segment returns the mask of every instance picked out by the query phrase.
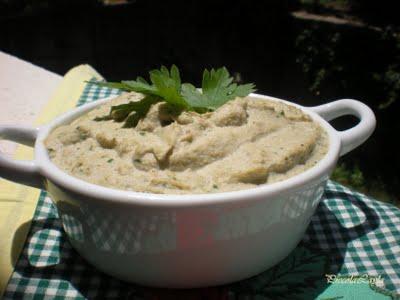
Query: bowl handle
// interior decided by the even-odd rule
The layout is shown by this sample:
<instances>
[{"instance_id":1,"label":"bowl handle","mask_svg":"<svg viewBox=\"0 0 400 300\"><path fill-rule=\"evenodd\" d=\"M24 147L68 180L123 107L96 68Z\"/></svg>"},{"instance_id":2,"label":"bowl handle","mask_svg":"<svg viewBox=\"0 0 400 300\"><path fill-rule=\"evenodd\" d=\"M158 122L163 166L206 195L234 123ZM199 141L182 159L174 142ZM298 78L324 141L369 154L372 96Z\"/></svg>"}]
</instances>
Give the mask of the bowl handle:
<instances>
[{"instance_id":1,"label":"bowl handle","mask_svg":"<svg viewBox=\"0 0 400 300\"><path fill-rule=\"evenodd\" d=\"M373 133L376 123L376 119L372 110L366 105L360 101L349 99L342 99L322 105L309 108L326 120L329 121L338 117L346 115L351 115L355 116L360 120L357 125L349 129L341 131L337 131L341 141L341 146L340 157L357 147L367 140L369 136Z\"/></svg>"},{"instance_id":2,"label":"bowl handle","mask_svg":"<svg viewBox=\"0 0 400 300\"><path fill-rule=\"evenodd\" d=\"M44 182L43 177L39 174L39 169L35 161L15 160L7 157L0 153L0 177L16 182L38 188L44 188ZM36 140L39 129L38 128L34 128L22 126L0 126L0 139L4 139L12 141L32 147Z\"/></svg>"}]
</instances>

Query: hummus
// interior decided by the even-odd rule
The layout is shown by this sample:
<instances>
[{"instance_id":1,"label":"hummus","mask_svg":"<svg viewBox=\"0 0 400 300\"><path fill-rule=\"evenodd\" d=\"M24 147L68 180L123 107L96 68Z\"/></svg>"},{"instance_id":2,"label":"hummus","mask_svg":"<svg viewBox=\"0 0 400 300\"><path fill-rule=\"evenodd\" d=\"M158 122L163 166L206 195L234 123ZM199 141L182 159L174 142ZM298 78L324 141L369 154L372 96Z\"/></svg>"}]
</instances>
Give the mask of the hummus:
<instances>
[{"instance_id":1,"label":"hummus","mask_svg":"<svg viewBox=\"0 0 400 300\"><path fill-rule=\"evenodd\" d=\"M165 101L154 104L146 115L135 128L123 128L123 122L107 121L93 121L97 117L108 115L111 106L139 100L144 96L137 93L126 93L116 98L80 117L68 125L61 126L52 131L45 142L52 162L71 175L92 183L112 188L141 192L173 194L219 192L245 189L286 179L300 173L316 164L327 153L328 141L326 132L308 116L295 107L277 102L249 97L232 100L213 112L202 114L184 111L179 115L170 111Z\"/></svg>"}]
</instances>

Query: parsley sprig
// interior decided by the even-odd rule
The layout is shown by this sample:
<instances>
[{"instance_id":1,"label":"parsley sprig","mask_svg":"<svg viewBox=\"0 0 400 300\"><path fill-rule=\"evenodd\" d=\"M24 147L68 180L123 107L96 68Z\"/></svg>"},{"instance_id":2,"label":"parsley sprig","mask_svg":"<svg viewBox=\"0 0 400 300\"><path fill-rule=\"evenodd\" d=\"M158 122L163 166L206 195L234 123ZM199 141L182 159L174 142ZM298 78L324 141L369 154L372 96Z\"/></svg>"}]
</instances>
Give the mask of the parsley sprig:
<instances>
[{"instance_id":1,"label":"parsley sprig","mask_svg":"<svg viewBox=\"0 0 400 300\"><path fill-rule=\"evenodd\" d=\"M96 118L97 121L106 120L125 121L124 127L135 127L141 118L145 117L151 106L157 102L164 101L174 109L178 111L187 110L201 113L214 110L237 97L244 97L256 90L253 83L241 85L233 83L233 79L226 68L224 67L218 69L204 70L203 74L201 90L196 89L191 83L181 83L180 72L176 66L173 64L169 71L164 65L158 70L149 71L150 83L143 78L138 76L136 80L132 80L117 82L102 82L90 81L90 83L106 87L142 93L145 96L139 101L113 106L107 116Z\"/></svg>"}]
</instances>

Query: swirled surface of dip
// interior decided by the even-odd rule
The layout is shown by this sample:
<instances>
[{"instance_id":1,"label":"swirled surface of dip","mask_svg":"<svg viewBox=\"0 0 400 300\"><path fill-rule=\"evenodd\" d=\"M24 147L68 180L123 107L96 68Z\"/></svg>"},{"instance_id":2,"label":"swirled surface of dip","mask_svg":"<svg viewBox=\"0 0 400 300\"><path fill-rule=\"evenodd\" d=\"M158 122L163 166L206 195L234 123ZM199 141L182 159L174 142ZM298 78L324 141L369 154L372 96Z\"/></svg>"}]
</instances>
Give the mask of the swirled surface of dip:
<instances>
[{"instance_id":1,"label":"swirled surface of dip","mask_svg":"<svg viewBox=\"0 0 400 300\"><path fill-rule=\"evenodd\" d=\"M144 96L137 93L126 93L116 98L80 117L68 125L61 126L52 131L45 142L52 162L60 168L73 176L92 183L112 188L142 192L173 194L196 193L208 193L246 189L286 179L302 172L313 166L327 153L328 139L324 130L308 116L295 107L278 102L249 97L232 100L213 112L202 114L185 111L178 115L170 111L164 101L153 105L148 113L135 128L123 128L124 123L111 120L105 121L94 121L96 117L108 115L111 106L139 100Z\"/></svg>"}]
</instances>

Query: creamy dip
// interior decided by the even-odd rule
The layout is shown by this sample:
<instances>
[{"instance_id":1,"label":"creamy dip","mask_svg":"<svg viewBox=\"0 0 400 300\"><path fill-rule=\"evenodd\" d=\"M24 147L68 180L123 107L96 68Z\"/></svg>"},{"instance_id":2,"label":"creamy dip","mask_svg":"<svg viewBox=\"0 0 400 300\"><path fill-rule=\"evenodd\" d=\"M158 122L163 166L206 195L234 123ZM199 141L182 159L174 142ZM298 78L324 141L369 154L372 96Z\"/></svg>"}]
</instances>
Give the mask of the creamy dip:
<instances>
[{"instance_id":1,"label":"creamy dip","mask_svg":"<svg viewBox=\"0 0 400 300\"><path fill-rule=\"evenodd\" d=\"M302 172L316 164L327 153L328 141L326 132L307 115L297 108L282 103L249 97L234 99L213 112L202 114L191 112L182 112L179 116L169 110L165 102L160 102L153 105L146 116L141 120L135 128L123 128L124 123L111 120L105 121L93 121L97 117L108 115L111 106L142 99L142 95L137 93L126 93L116 98L80 117L68 125L61 126L52 131L45 142L51 159L57 166L73 176L95 184L118 189L142 192L171 194L220 192L245 189L286 179Z\"/></svg>"}]
</instances>

